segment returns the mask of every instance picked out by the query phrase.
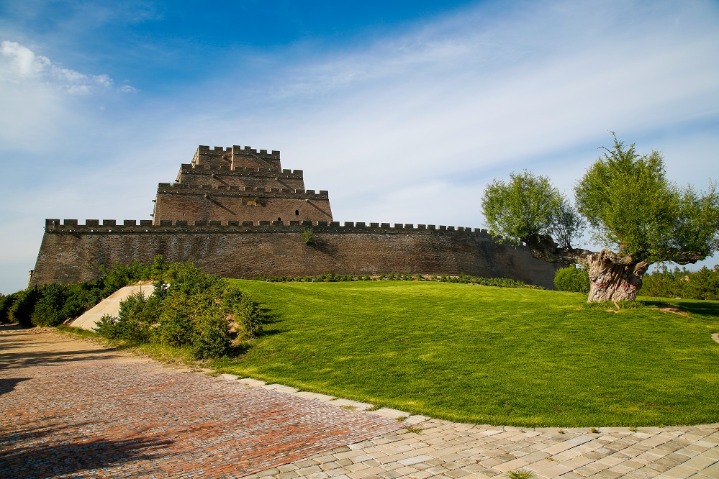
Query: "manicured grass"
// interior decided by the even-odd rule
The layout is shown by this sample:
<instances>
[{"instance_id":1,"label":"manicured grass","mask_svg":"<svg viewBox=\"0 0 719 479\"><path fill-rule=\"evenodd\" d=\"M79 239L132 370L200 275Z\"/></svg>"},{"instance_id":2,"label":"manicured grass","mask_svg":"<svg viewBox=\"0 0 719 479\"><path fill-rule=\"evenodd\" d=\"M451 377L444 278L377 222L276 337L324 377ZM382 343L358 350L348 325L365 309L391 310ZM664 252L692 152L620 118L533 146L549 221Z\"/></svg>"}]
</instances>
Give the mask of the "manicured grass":
<instances>
[{"instance_id":1,"label":"manicured grass","mask_svg":"<svg viewBox=\"0 0 719 479\"><path fill-rule=\"evenodd\" d=\"M214 363L223 371L431 416L466 422L530 426L637 426L719 422L719 345L711 340L711 333L719 332L719 302L672 302L690 313L683 315L658 310L653 302L644 307L611 312L603 308L587 308L583 294L425 282L379 281L331 283L272 283L239 280L235 283L265 307L272 320L243 356Z\"/></svg>"}]
</instances>

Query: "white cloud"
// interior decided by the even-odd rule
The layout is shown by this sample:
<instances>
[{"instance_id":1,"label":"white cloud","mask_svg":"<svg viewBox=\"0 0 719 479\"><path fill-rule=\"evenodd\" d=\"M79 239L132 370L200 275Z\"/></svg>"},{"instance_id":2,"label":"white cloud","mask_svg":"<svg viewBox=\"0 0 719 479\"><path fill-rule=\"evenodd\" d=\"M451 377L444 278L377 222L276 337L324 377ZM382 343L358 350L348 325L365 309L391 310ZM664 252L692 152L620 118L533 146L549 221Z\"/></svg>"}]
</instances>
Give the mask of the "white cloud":
<instances>
[{"instance_id":1,"label":"white cloud","mask_svg":"<svg viewBox=\"0 0 719 479\"><path fill-rule=\"evenodd\" d=\"M58 65L45 56L37 55L29 48L13 41L1 41L0 46L0 77L3 81L15 83L20 82L26 83L36 81L58 89L72 95L86 95L111 88L113 83L111 78L107 75L89 75Z\"/></svg>"}]
</instances>

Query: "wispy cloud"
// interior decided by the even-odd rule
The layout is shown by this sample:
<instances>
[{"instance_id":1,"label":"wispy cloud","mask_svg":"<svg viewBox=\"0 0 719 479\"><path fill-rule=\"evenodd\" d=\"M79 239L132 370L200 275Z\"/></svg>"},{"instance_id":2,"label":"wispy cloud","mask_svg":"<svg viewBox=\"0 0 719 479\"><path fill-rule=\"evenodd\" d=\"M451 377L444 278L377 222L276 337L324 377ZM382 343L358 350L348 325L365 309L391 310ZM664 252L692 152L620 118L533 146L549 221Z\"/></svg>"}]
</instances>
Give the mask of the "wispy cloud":
<instances>
[{"instance_id":1,"label":"wispy cloud","mask_svg":"<svg viewBox=\"0 0 719 479\"><path fill-rule=\"evenodd\" d=\"M35 54L31 49L17 42L5 40L0 43L0 79L7 83L16 83L41 82L46 85L55 88L72 95L86 95L114 87L112 79L107 74L93 75L84 74L57 64L45 56Z\"/></svg>"}]
</instances>

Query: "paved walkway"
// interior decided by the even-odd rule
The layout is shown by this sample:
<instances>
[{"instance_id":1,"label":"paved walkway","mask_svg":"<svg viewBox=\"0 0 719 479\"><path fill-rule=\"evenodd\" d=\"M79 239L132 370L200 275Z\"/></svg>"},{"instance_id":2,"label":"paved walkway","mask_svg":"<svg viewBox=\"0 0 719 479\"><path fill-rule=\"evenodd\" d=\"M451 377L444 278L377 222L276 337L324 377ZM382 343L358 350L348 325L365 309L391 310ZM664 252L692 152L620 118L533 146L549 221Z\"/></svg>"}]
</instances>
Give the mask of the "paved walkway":
<instances>
[{"instance_id":1,"label":"paved walkway","mask_svg":"<svg viewBox=\"0 0 719 479\"><path fill-rule=\"evenodd\" d=\"M591 478L719 478L719 424L669 428L533 429L456 424L385 409L365 411L369 405L301 392L293 389L230 376L211 377L200 372L170 367L49 331L4 329L0 329L0 478L67 478L136 477L181 478L281 477L346 478L507 477L507 472L530 471L536 477Z\"/></svg>"}]
</instances>

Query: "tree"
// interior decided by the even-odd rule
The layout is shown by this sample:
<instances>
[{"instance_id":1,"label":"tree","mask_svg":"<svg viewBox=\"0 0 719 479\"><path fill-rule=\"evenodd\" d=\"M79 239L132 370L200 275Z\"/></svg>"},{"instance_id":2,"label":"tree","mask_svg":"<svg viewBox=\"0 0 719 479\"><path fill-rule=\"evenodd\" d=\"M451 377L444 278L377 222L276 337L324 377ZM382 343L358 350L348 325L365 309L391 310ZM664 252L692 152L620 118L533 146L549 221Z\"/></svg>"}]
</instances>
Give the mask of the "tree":
<instances>
[{"instance_id":1,"label":"tree","mask_svg":"<svg viewBox=\"0 0 719 479\"><path fill-rule=\"evenodd\" d=\"M706 193L699 193L691 187L681 189L666 179L663 160L657 151L640 157L633 144L627 148L615 135L613 148L604 148L604 153L588 170L575 188L576 210L546 177L536 176L531 173L511 174L509 182L494 180L485 191L482 200L482 208L491 233L512 242L526 244L534 257L550 262L570 264L580 263L588 270L590 281L589 302L634 300L642 284L642 277L653 262L673 261L680 264L694 263L710 255L719 248L719 196L713 183ZM572 248L571 244L581 233L586 221L592 229L594 239L604 247L600 252Z\"/></svg>"}]
</instances>

